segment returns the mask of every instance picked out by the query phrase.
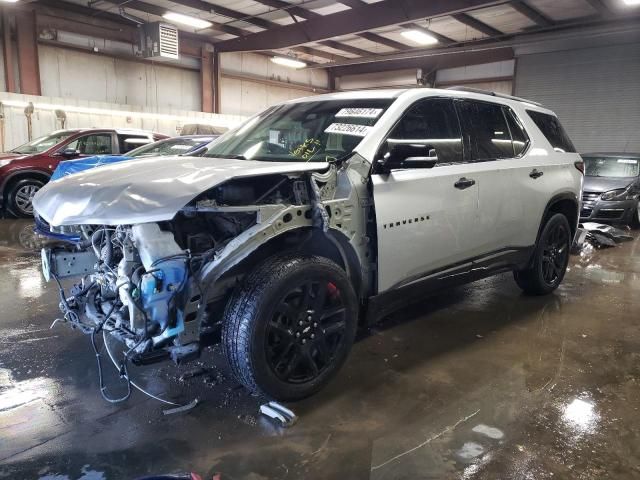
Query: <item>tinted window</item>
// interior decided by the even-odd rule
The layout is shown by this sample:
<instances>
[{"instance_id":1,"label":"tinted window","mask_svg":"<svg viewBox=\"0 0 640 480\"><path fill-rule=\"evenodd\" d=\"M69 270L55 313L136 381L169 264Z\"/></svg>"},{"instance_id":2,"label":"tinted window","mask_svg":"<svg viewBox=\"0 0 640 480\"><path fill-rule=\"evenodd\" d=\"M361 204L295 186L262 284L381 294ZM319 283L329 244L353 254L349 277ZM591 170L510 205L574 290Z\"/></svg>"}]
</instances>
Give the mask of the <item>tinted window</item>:
<instances>
[{"instance_id":1,"label":"tinted window","mask_svg":"<svg viewBox=\"0 0 640 480\"><path fill-rule=\"evenodd\" d=\"M512 158L514 154L509 130L500 105L483 102L467 101L457 101L459 113L463 127L471 161L477 161L492 160L504 158Z\"/></svg>"},{"instance_id":2,"label":"tinted window","mask_svg":"<svg viewBox=\"0 0 640 480\"><path fill-rule=\"evenodd\" d=\"M118 135L119 143L119 147L120 153L126 153L134 149L147 144L151 143L151 139L149 137L141 135Z\"/></svg>"},{"instance_id":3,"label":"tinted window","mask_svg":"<svg viewBox=\"0 0 640 480\"><path fill-rule=\"evenodd\" d=\"M528 114L547 139L553 148L559 151L570 153L576 152L575 148L556 116L534 111L527 110Z\"/></svg>"},{"instance_id":4,"label":"tinted window","mask_svg":"<svg viewBox=\"0 0 640 480\"><path fill-rule=\"evenodd\" d=\"M445 99L430 99L419 103L410 108L389 136L389 140L411 140L411 143L417 143L432 146L436 151L440 163L454 163L462 161L462 138L456 113L451 100Z\"/></svg>"},{"instance_id":5,"label":"tinted window","mask_svg":"<svg viewBox=\"0 0 640 480\"><path fill-rule=\"evenodd\" d=\"M66 146L65 149L75 149L79 154L88 155L94 155L109 154L113 153L112 144L112 138L110 134L93 134L81 137L75 140Z\"/></svg>"},{"instance_id":6,"label":"tinted window","mask_svg":"<svg viewBox=\"0 0 640 480\"><path fill-rule=\"evenodd\" d=\"M525 151L529 142L529 137L518 119L511 109L505 107L503 110L508 124L513 143L514 156L518 156Z\"/></svg>"}]
</instances>

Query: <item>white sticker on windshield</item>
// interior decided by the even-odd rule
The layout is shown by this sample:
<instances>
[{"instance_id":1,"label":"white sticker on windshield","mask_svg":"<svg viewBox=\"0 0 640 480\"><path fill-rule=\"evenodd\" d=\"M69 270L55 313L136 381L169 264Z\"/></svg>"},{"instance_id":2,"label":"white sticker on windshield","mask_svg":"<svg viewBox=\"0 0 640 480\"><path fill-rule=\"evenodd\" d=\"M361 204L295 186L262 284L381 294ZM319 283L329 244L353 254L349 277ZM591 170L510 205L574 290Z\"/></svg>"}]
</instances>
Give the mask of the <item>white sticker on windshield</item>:
<instances>
[{"instance_id":1,"label":"white sticker on windshield","mask_svg":"<svg viewBox=\"0 0 640 480\"><path fill-rule=\"evenodd\" d=\"M367 135L371 127L369 126L350 124L338 123L334 123L325 129L324 133L330 133L348 135L363 137Z\"/></svg>"},{"instance_id":2,"label":"white sticker on windshield","mask_svg":"<svg viewBox=\"0 0 640 480\"><path fill-rule=\"evenodd\" d=\"M638 163L638 161L637 160L629 159L617 159L618 163L629 164L634 164L634 165Z\"/></svg>"},{"instance_id":3,"label":"white sticker on windshield","mask_svg":"<svg viewBox=\"0 0 640 480\"><path fill-rule=\"evenodd\" d=\"M371 118L376 119L383 111L383 109L377 108L343 108L334 116L337 118L350 117L367 118Z\"/></svg>"}]
</instances>

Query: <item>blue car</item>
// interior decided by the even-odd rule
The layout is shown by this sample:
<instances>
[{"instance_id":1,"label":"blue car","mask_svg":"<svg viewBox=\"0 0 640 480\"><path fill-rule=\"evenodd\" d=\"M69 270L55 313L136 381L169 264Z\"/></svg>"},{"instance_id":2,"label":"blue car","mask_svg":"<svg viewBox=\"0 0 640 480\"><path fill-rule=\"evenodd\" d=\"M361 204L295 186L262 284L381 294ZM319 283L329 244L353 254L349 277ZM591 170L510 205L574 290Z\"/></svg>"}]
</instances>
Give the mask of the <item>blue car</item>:
<instances>
[{"instance_id":1,"label":"blue car","mask_svg":"<svg viewBox=\"0 0 640 480\"><path fill-rule=\"evenodd\" d=\"M60 162L49 180L56 180L68 175L104 165L139 158L197 154L202 147L210 143L218 137L214 135L193 135L170 138L144 145L128 152L126 155L102 155L69 160Z\"/></svg>"}]
</instances>

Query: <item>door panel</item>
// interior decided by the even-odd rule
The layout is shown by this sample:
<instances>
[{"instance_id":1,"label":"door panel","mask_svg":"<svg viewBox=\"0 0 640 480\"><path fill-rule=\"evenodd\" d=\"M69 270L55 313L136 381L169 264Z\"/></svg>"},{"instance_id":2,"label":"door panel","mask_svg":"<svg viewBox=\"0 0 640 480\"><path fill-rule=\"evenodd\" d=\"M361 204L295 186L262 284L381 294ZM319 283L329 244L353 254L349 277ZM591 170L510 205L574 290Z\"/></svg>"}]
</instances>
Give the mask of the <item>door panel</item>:
<instances>
[{"instance_id":1,"label":"door panel","mask_svg":"<svg viewBox=\"0 0 640 480\"><path fill-rule=\"evenodd\" d=\"M379 293L417 279L429 272L460 262L470 257L474 246L473 233L475 229L479 187L478 183L461 190L453 185L463 177L473 178L466 163L425 169L398 170L387 174L376 174L372 176L377 226L378 248L378 287Z\"/></svg>"}]
</instances>

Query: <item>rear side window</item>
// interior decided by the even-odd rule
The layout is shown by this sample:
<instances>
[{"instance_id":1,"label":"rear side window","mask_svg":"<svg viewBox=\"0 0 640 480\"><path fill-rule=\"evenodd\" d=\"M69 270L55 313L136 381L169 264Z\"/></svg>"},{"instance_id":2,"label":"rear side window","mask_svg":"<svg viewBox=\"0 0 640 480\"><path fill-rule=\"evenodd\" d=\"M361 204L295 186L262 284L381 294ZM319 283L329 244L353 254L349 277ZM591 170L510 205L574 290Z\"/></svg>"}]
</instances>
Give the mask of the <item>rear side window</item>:
<instances>
[{"instance_id":1,"label":"rear side window","mask_svg":"<svg viewBox=\"0 0 640 480\"><path fill-rule=\"evenodd\" d=\"M462 123L470 161L481 161L512 158L514 154L510 133L502 110L502 106L486 102L463 100L457 102L459 114Z\"/></svg>"},{"instance_id":2,"label":"rear side window","mask_svg":"<svg viewBox=\"0 0 640 480\"><path fill-rule=\"evenodd\" d=\"M152 141L148 136L138 135L125 135L119 134L118 136L120 153L126 153L134 149L147 144L151 143Z\"/></svg>"},{"instance_id":3,"label":"rear side window","mask_svg":"<svg viewBox=\"0 0 640 480\"><path fill-rule=\"evenodd\" d=\"M568 153L574 153L576 150L570 139L556 116L530 110L527 110L527 113L538 127L554 149L555 150Z\"/></svg>"},{"instance_id":4,"label":"rear side window","mask_svg":"<svg viewBox=\"0 0 640 480\"><path fill-rule=\"evenodd\" d=\"M428 145L435 149L440 163L462 163L462 138L459 124L452 100L448 99L427 99L413 106L408 110L389 136L389 140L409 141L419 144Z\"/></svg>"},{"instance_id":5,"label":"rear side window","mask_svg":"<svg viewBox=\"0 0 640 480\"><path fill-rule=\"evenodd\" d=\"M72 149L83 155L100 155L113 153L111 134L105 134L91 134L80 137L67 145L64 149Z\"/></svg>"},{"instance_id":6,"label":"rear side window","mask_svg":"<svg viewBox=\"0 0 640 480\"><path fill-rule=\"evenodd\" d=\"M503 110L510 132L513 144L514 156L517 157L525 151L529 143L529 137L517 117L511 109L506 106Z\"/></svg>"}]
</instances>

